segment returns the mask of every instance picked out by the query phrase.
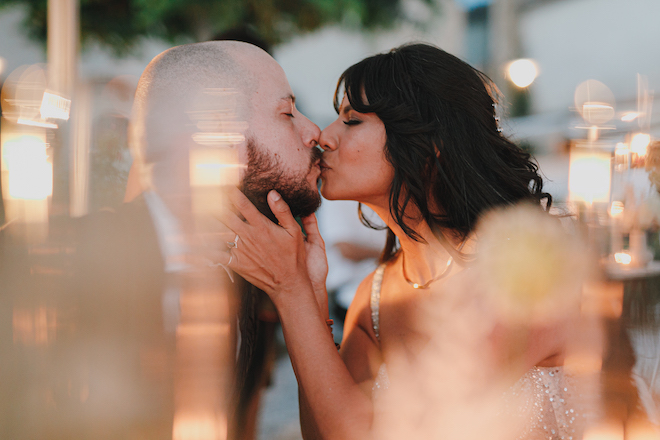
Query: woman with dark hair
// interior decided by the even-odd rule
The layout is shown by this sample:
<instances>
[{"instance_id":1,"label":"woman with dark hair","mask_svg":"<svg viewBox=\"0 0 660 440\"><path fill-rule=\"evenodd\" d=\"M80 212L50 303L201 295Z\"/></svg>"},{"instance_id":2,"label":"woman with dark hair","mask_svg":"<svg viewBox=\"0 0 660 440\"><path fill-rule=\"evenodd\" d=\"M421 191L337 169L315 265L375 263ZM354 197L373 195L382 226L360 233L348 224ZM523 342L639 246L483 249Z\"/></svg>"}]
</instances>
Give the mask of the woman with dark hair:
<instances>
[{"instance_id":1,"label":"woman with dark hair","mask_svg":"<svg viewBox=\"0 0 660 440\"><path fill-rule=\"evenodd\" d=\"M495 87L483 74L452 55L427 44L409 44L366 59L348 68L340 77L334 99L339 118L323 131L318 142L323 149L321 193L328 199L355 200L372 208L388 227L388 237L379 268L361 284L347 314L341 347L338 353L326 327L328 314L323 286L327 269L323 245L314 216L303 219L305 238L278 194L272 191L267 199L281 226L269 224L239 192L232 192L232 200L246 221L230 214L224 221L241 239L228 258L230 267L267 292L277 308L300 389L301 419L304 438L363 439L373 434L375 394L388 386L387 367L389 353L400 352L402 347L413 352L427 340L415 330L413 312L421 298L451 288L453 280L470 277L465 264L475 250L474 230L479 218L490 209L526 202L548 210L552 196L542 191L543 181L529 155L503 136L499 128L494 97ZM525 345L524 372L535 369L562 365L562 337L533 337ZM560 422L547 422L527 428L555 439L550 433Z\"/></svg>"}]
</instances>

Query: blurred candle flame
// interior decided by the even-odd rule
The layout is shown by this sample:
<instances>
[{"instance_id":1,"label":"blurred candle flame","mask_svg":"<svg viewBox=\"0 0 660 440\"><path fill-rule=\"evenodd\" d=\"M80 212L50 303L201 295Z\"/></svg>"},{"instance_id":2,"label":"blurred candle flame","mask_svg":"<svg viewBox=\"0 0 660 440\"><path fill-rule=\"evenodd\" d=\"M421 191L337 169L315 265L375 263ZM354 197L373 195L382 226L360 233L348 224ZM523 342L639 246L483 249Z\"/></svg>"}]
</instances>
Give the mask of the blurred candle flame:
<instances>
[{"instance_id":1,"label":"blurred candle flame","mask_svg":"<svg viewBox=\"0 0 660 440\"><path fill-rule=\"evenodd\" d=\"M583 147L578 145L571 150L569 164L569 177L568 181L569 191L569 200L572 202L584 202L590 205L596 202L609 202L611 181L611 153L606 151L595 148Z\"/></svg>"},{"instance_id":2,"label":"blurred candle flame","mask_svg":"<svg viewBox=\"0 0 660 440\"><path fill-rule=\"evenodd\" d=\"M618 252L620 253L615 253L614 257L616 262L617 263L625 265L629 265L631 263L632 259L631 255L627 253L623 252Z\"/></svg>"},{"instance_id":3,"label":"blurred candle flame","mask_svg":"<svg viewBox=\"0 0 660 440\"><path fill-rule=\"evenodd\" d=\"M5 142L2 147L4 167L7 171L8 186L7 190L10 198L28 200L44 200L52 195L53 183L53 177L52 164L47 152L48 147L43 138L35 135L22 135L12 140Z\"/></svg>"},{"instance_id":4,"label":"blurred candle flame","mask_svg":"<svg viewBox=\"0 0 660 440\"><path fill-rule=\"evenodd\" d=\"M630 144L630 150L634 153L641 157L646 155L648 146L649 146L651 139L649 134L643 133L636 133L632 138Z\"/></svg>"}]
</instances>

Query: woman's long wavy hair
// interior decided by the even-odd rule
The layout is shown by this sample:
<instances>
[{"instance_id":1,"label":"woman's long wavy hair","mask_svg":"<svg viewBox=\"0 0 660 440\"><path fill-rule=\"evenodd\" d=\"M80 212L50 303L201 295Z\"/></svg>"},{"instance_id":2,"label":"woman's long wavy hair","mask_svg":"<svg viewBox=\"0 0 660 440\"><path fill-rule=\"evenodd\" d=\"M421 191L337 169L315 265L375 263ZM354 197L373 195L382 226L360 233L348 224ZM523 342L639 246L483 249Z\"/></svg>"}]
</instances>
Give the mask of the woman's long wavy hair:
<instances>
[{"instance_id":1,"label":"woman's long wavy hair","mask_svg":"<svg viewBox=\"0 0 660 440\"><path fill-rule=\"evenodd\" d=\"M352 108L361 113L375 113L384 124L386 135L385 156L395 171L390 191L390 212L395 221L409 237L420 242L421 238L410 225L406 210L412 202L418 209L421 216L434 231L451 231L458 239L465 239L474 228L480 216L489 209L526 200L540 204L543 199L548 210L552 202L551 195L543 191L543 181L531 156L501 134L496 117L496 87L487 76L456 57L434 46L419 43L401 46L387 53L371 56L348 68L339 79L334 99L334 108L338 111L344 92ZM394 234L390 229L381 261L387 261L395 254L397 246ZM361 217L369 227L369 222Z\"/></svg>"}]
</instances>

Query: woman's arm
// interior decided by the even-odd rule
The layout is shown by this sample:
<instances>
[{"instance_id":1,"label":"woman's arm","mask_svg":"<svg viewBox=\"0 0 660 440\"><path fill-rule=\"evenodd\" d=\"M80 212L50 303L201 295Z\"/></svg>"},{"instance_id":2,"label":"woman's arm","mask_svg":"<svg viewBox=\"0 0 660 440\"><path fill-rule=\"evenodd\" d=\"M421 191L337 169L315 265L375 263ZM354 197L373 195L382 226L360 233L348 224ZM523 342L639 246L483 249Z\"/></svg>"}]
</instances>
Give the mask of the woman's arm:
<instances>
[{"instance_id":1,"label":"woman's arm","mask_svg":"<svg viewBox=\"0 0 660 440\"><path fill-rule=\"evenodd\" d=\"M344 322L344 336L341 346L340 355L353 380L366 397L370 398L373 392L374 378L381 362L380 351L371 327L371 317L369 304L372 276L368 276L358 288L354 299L350 306ZM307 401L306 394L301 387L299 394L300 406L300 416L303 438L307 440L323 438L320 435Z\"/></svg>"},{"instance_id":2,"label":"woman's arm","mask_svg":"<svg viewBox=\"0 0 660 440\"><path fill-rule=\"evenodd\" d=\"M244 195L238 191L231 191L230 198L247 222L241 221L237 216L229 214L224 219L225 224L240 237L238 246L231 250L232 259L229 266L249 281L269 294L279 313L287 346L302 395L301 404L304 420L308 408L313 423L303 420L305 432L309 435L309 428L318 429L318 438L333 439L364 439L369 437L373 416L373 408L370 396L363 392L337 351L326 324L327 314L327 303L322 311L320 305L318 279L315 286L308 270L314 262L308 262L306 250L310 241L319 249L320 236L314 220L304 219L308 234L307 245L298 224L291 215L288 206L271 192L268 198L269 205L280 222L280 226L275 225L259 213ZM361 353L374 351L373 343L365 332L352 331L345 338L348 350L359 351L360 344L372 344L371 348L365 346ZM226 261L231 259L227 254Z\"/></svg>"}]
</instances>

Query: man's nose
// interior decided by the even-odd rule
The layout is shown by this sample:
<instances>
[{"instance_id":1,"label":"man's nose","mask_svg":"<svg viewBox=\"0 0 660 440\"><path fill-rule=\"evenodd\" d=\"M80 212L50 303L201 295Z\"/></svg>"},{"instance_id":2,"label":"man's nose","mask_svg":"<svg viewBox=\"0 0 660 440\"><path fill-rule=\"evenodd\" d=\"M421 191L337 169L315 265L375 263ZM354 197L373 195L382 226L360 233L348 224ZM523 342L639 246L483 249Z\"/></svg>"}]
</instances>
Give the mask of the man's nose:
<instances>
[{"instance_id":1,"label":"man's nose","mask_svg":"<svg viewBox=\"0 0 660 440\"><path fill-rule=\"evenodd\" d=\"M318 126L312 122L308 118L304 117L304 123L301 132L303 142L306 146L310 148L314 148L319 142L320 130Z\"/></svg>"}]
</instances>

